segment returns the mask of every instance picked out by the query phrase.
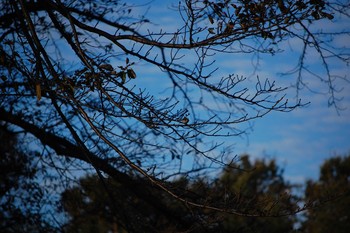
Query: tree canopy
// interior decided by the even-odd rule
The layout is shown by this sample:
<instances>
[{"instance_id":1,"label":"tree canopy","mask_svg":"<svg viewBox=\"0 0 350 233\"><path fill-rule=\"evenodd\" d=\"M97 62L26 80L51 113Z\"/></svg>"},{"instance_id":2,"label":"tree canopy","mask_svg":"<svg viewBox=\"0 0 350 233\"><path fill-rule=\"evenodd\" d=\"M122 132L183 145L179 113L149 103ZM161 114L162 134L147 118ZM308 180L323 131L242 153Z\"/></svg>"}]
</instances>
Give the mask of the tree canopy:
<instances>
[{"instance_id":1,"label":"tree canopy","mask_svg":"<svg viewBox=\"0 0 350 233\"><path fill-rule=\"evenodd\" d=\"M249 53L278 55L283 52L278 45L286 41L295 40L303 46L299 62L293 77L299 89L307 84L303 74L307 73L328 86L330 104L336 105L337 101L335 80L342 79L329 64L336 61L339 66L346 66L349 61L348 49L336 43L338 38L350 33L334 27L333 31L314 31L312 26L321 21L332 25L334 18L348 18L349 4L345 1L311 1L303 0L291 1L271 0L255 1L251 0L223 1L190 0L180 1L170 12L178 15L178 24L172 26L162 22L153 22L137 9L147 9L148 5L139 5L117 0L79 1L63 0L5 0L0 2L0 121L14 129L22 131L28 138L27 142L38 150L37 159L50 166L62 183L67 182L83 173L96 172L103 188L113 203L113 194L107 181L111 179L165 215L175 215L177 223L186 225L186 216L177 215L159 201L155 194L159 191L186 205L189 211L206 210L251 217L266 216L285 216L286 208L259 212L255 209L234 208L230 206L216 203L214 199L191 199L191 193L177 189L171 181L179 176L196 177L226 167L237 169L232 161L235 157L231 147L222 143L222 138L239 136L245 132L245 128L240 126L274 111L288 112L304 104L298 98L294 101L286 96L286 88L277 84L276 80L258 77L253 81L233 72L222 74L217 64L218 55L228 59L238 53ZM306 64L309 50L316 52L320 58L324 75L315 74ZM142 79L147 68L158 74L151 80ZM133 176L141 176L142 183ZM156 28L154 24L160 24L160 29ZM302 209L292 209L296 212Z\"/></svg>"},{"instance_id":2,"label":"tree canopy","mask_svg":"<svg viewBox=\"0 0 350 233\"><path fill-rule=\"evenodd\" d=\"M347 232L350 226L349 220L350 212L348 207L350 204L350 156L345 157L337 157L329 159L323 163L320 169L320 177L318 181L308 181L305 194L307 200L313 201L314 200L318 200L315 204L314 208L309 209L306 214L307 220L304 224L305 232L311 233L332 232L330 231L339 232Z\"/></svg>"},{"instance_id":3,"label":"tree canopy","mask_svg":"<svg viewBox=\"0 0 350 233\"><path fill-rule=\"evenodd\" d=\"M20 145L20 141L16 133L11 131L4 125L0 124L0 231L5 233L24 232L54 232L55 228L51 228L49 224L44 219L41 211L43 192L39 184L35 178L38 169L32 162L34 160L34 154L24 150Z\"/></svg>"},{"instance_id":4,"label":"tree canopy","mask_svg":"<svg viewBox=\"0 0 350 233\"><path fill-rule=\"evenodd\" d=\"M169 215L162 215L158 210L126 190L121 183L117 183L111 179L107 181L111 189L118 208L116 213L110 211L111 204L108 197L96 175L82 178L77 186L66 190L62 195L62 204L70 219L65 227L65 232L116 232L124 230L128 227L138 232L180 232L189 229L193 232L290 232L297 218L293 215L287 215L282 218L263 218L239 217L207 210L198 210L187 212L185 206L179 201L175 201L167 195L157 192L158 201L163 203L173 213ZM284 181L282 172L273 161L258 160L252 163L246 154L236 165L247 170L241 171L227 167L221 171L217 179L213 180L209 177L190 180L185 177L181 177L172 182L172 186L183 191L190 192L190 197L192 201L200 199L206 202L214 203L218 206L228 206L246 211L250 211L279 213L281 209L292 213L297 207L290 193L293 186ZM186 216L187 224L177 224L174 218L182 215Z\"/></svg>"}]
</instances>

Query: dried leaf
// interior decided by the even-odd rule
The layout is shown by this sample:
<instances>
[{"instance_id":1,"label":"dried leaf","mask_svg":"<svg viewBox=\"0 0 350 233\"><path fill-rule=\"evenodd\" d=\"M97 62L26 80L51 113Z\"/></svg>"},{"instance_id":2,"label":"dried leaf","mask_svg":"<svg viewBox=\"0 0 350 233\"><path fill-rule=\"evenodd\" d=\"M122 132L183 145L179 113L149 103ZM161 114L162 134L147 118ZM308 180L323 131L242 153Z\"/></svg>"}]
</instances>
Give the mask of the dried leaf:
<instances>
[{"instance_id":1,"label":"dried leaf","mask_svg":"<svg viewBox=\"0 0 350 233\"><path fill-rule=\"evenodd\" d=\"M189 121L190 120L186 117L185 116L182 120L182 123L187 124Z\"/></svg>"},{"instance_id":2,"label":"dried leaf","mask_svg":"<svg viewBox=\"0 0 350 233\"><path fill-rule=\"evenodd\" d=\"M98 67L101 69L108 70L109 71L113 71L113 67L109 64L103 64Z\"/></svg>"},{"instance_id":3,"label":"dried leaf","mask_svg":"<svg viewBox=\"0 0 350 233\"><path fill-rule=\"evenodd\" d=\"M210 34L215 34L214 28L209 28L208 31Z\"/></svg>"},{"instance_id":4,"label":"dried leaf","mask_svg":"<svg viewBox=\"0 0 350 233\"><path fill-rule=\"evenodd\" d=\"M122 80L122 83L125 83L126 79L126 73L125 72L121 72L120 76Z\"/></svg>"},{"instance_id":5,"label":"dried leaf","mask_svg":"<svg viewBox=\"0 0 350 233\"><path fill-rule=\"evenodd\" d=\"M130 79L135 79L136 78L136 74L133 70L133 68L132 70L131 68L127 70L127 74Z\"/></svg>"},{"instance_id":6,"label":"dried leaf","mask_svg":"<svg viewBox=\"0 0 350 233\"><path fill-rule=\"evenodd\" d=\"M40 101L41 97L41 88L40 83L36 83L36 91L37 101Z\"/></svg>"},{"instance_id":7,"label":"dried leaf","mask_svg":"<svg viewBox=\"0 0 350 233\"><path fill-rule=\"evenodd\" d=\"M211 24L215 23L214 22L214 21L213 17L209 15L208 18Z\"/></svg>"}]
</instances>

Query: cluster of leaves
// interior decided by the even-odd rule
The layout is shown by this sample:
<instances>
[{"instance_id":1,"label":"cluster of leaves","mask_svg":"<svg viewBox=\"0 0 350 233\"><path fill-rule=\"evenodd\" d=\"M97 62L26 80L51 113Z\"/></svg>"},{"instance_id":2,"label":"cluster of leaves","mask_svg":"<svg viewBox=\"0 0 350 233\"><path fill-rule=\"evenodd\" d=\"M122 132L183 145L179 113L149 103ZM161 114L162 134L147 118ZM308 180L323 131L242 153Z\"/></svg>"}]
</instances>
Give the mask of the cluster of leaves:
<instances>
[{"instance_id":1,"label":"cluster of leaves","mask_svg":"<svg viewBox=\"0 0 350 233\"><path fill-rule=\"evenodd\" d=\"M333 19L333 15L327 12L325 5L326 5L326 1L305 1L301 0L295 1L271 0L255 1L249 1L243 0L234 2L229 0L221 1L209 1L205 0L203 3L207 12L207 16L210 23L217 26L208 28L208 31L213 34L229 34L241 32L256 34L256 32L260 32L262 38L266 39L267 38L274 39L279 36L280 38L284 37L280 33L285 30L288 25L294 24L298 19L311 17L315 20L326 18L329 19Z\"/></svg>"},{"instance_id":2,"label":"cluster of leaves","mask_svg":"<svg viewBox=\"0 0 350 233\"><path fill-rule=\"evenodd\" d=\"M129 59L127 57L125 66L118 66L120 71L118 73L113 67L113 66L107 63L105 64L98 65L98 71L91 72L87 67L75 71L73 76L69 78L66 78L66 85L61 86L64 90L68 88L73 91L76 89L82 89L84 93L86 88L93 92L97 89L101 89L108 81L106 80L114 79L114 82L121 78L120 85L124 84L127 80L127 76L130 79L135 79L136 75L135 71L131 67L135 63L129 63ZM82 96L87 95L86 94L81 94ZM110 78L104 78L108 76Z\"/></svg>"}]
</instances>

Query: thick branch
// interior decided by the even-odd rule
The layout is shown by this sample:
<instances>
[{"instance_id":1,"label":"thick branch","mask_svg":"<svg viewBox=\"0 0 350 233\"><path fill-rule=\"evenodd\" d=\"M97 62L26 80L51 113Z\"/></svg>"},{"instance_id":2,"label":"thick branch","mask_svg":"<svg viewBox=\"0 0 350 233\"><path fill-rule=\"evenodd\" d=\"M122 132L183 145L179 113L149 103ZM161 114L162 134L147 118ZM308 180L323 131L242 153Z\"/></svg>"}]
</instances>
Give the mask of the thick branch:
<instances>
[{"instance_id":1,"label":"thick branch","mask_svg":"<svg viewBox=\"0 0 350 233\"><path fill-rule=\"evenodd\" d=\"M90 152L89 157L94 166L112 177L123 185L123 187L129 190L139 198L143 200L164 216L165 216L171 221L177 222L181 224L181 226L191 226L191 221L186 220L163 204L158 197L152 196L152 189L157 188L154 186L150 187L146 180L136 180L125 174L119 171L104 160L91 153ZM0 108L0 120L10 123L19 127L32 134L41 141L43 145L47 145L55 151L57 155L73 158L89 163L88 159L84 154L85 152L80 148L69 141L63 138L48 132L36 126L21 119L20 115L15 115L8 112L2 108Z\"/></svg>"}]
</instances>

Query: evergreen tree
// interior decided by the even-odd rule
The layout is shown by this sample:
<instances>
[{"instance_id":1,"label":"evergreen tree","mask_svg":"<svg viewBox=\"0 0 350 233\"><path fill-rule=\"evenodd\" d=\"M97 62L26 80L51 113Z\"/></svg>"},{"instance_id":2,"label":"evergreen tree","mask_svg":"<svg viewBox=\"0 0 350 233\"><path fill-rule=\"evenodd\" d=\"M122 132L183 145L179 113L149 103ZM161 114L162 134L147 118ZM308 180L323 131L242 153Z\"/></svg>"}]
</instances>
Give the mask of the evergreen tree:
<instances>
[{"instance_id":1,"label":"evergreen tree","mask_svg":"<svg viewBox=\"0 0 350 233\"><path fill-rule=\"evenodd\" d=\"M318 181L308 181L305 193L306 200L314 207L308 210L306 214L306 220L303 225L304 232L311 233L328 233L330 232L345 233L349 232L350 226L350 156L344 157L335 157L325 161L320 170L320 177Z\"/></svg>"}]
</instances>

